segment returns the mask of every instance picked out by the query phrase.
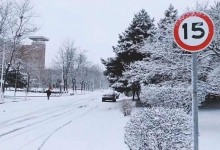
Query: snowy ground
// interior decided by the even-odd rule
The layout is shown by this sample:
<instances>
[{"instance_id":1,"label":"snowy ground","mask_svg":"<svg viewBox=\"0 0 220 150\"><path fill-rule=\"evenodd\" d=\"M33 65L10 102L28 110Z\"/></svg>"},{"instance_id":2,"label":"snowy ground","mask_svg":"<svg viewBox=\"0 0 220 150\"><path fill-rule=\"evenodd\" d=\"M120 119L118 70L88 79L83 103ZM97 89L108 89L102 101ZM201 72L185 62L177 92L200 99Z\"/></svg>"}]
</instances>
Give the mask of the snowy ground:
<instances>
[{"instance_id":1,"label":"snowy ground","mask_svg":"<svg viewBox=\"0 0 220 150\"><path fill-rule=\"evenodd\" d=\"M24 97L18 97L14 103L12 97L5 98L5 103L0 105L0 150L81 150L128 150L127 146L124 143L124 128L129 118L123 116L118 107L120 100L115 103L113 102L101 102L102 91L96 91L70 96L52 97L49 101L46 99L45 93L31 94L45 97L28 97L28 101L24 101ZM220 149L220 143L218 142L220 138L220 123L219 119L220 111L220 107L217 109L204 109L200 110L199 115L200 139L200 150L215 150ZM6 92L6 95L10 95L13 96L13 92ZM20 96L25 94L16 92Z\"/></svg>"},{"instance_id":2,"label":"snowy ground","mask_svg":"<svg viewBox=\"0 0 220 150\"><path fill-rule=\"evenodd\" d=\"M24 101L24 97L18 97L14 103L12 98L5 99L5 103L0 105L0 150L58 150L62 149L67 150L117 150L126 150L126 146L123 141L124 127L129 118L130 117L123 117L118 108L119 101L115 103L113 102L109 102L101 103L101 96L104 92L98 91L88 93L70 96L52 97L49 101L44 97L28 97L28 101ZM13 91L5 94L13 95ZM22 93L17 92L17 96ZM41 93L37 94L42 96Z\"/></svg>"},{"instance_id":3,"label":"snowy ground","mask_svg":"<svg viewBox=\"0 0 220 150\"><path fill-rule=\"evenodd\" d=\"M199 130L200 136L199 140L200 150L220 150L220 102L218 103L210 104L199 110Z\"/></svg>"}]
</instances>

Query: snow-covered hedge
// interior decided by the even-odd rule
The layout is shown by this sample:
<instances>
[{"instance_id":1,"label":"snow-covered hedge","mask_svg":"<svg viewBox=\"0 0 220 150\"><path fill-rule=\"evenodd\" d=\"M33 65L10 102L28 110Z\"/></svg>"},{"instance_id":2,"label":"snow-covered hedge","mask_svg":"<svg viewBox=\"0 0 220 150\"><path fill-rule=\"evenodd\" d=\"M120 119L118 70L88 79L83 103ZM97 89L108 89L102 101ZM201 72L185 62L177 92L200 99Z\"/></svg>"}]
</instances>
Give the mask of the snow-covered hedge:
<instances>
[{"instance_id":1,"label":"snow-covered hedge","mask_svg":"<svg viewBox=\"0 0 220 150\"><path fill-rule=\"evenodd\" d=\"M135 114L131 116L131 118L125 127L125 142L131 150L188 150L192 149L192 126L190 116L182 109L173 109L158 107L151 107L153 108L148 108L144 110L139 111Z\"/></svg>"},{"instance_id":2,"label":"snow-covered hedge","mask_svg":"<svg viewBox=\"0 0 220 150\"><path fill-rule=\"evenodd\" d=\"M217 95L220 96L220 68L219 66L217 67L212 71L210 73L208 76L207 80L209 85L210 85L209 92L209 93L213 95Z\"/></svg>"},{"instance_id":3,"label":"snow-covered hedge","mask_svg":"<svg viewBox=\"0 0 220 150\"><path fill-rule=\"evenodd\" d=\"M167 108L183 108L188 112L192 111L191 110L192 98L191 92L192 93L190 88L184 87L178 87L160 86L162 87L156 86L143 86L142 89L140 96L142 102L146 104L148 104L153 107L159 107L159 106ZM200 86L198 92L198 96L199 104L203 101L205 100L206 92L202 86Z\"/></svg>"},{"instance_id":4,"label":"snow-covered hedge","mask_svg":"<svg viewBox=\"0 0 220 150\"><path fill-rule=\"evenodd\" d=\"M131 113L133 109L135 106L135 102L134 102L131 100L122 100L122 101L120 105L120 109L124 116L132 115L131 114Z\"/></svg>"}]
</instances>

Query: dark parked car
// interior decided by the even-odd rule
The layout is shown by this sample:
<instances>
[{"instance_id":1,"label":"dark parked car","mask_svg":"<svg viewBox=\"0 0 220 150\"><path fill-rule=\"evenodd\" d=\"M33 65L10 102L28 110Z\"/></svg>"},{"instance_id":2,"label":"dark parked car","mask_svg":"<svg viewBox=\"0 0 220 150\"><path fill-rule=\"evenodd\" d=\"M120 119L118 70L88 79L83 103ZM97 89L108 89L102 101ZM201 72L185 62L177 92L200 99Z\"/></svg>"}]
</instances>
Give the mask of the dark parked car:
<instances>
[{"instance_id":1,"label":"dark parked car","mask_svg":"<svg viewBox=\"0 0 220 150\"><path fill-rule=\"evenodd\" d=\"M111 101L116 102L116 99L119 98L119 94L116 92L112 90L108 90L110 91L105 92L102 97L102 102L106 101L107 100L113 100Z\"/></svg>"}]
</instances>

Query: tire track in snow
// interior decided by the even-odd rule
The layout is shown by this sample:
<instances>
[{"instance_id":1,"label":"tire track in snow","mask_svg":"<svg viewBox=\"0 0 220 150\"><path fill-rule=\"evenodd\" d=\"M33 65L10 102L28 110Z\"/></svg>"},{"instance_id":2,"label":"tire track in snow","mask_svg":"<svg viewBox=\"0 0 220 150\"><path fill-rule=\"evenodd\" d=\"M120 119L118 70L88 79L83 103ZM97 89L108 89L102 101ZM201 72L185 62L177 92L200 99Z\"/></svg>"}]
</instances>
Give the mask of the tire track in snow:
<instances>
[{"instance_id":1,"label":"tire track in snow","mask_svg":"<svg viewBox=\"0 0 220 150\"><path fill-rule=\"evenodd\" d=\"M63 108L57 107L56 109L48 110L47 110L43 112L38 113L37 116L34 116L26 118L22 118L22 117L17 120L16 119L12 121L5 122L5 123L0 125L1 128L8 127L12 125L13 125L27 121L30 121L32 118L32 120L40 117L40 115L44 115L42 116L53 114L54 112L58 112L60 109L62 112ZM64 108L66 109L72 106L72 103L71 105L66 105L68 106Z\"/></svg>"},{"instance_id":2,"label":"tire track in snow","mask_svg":"<svg viewBox=\"0 0 220 150\"><path fill-rule=\"evenodd\" d=\"M4 121L0 122L0 125L5 124L12 121L19 119L23 117L29 116L34 114L38 114L44 112L45 109L46 111L51 109L49 108L55 108L53 107L57 108L57 106L51 106L49 107L44 108L28 113L29 114L25 114L21 116L14 118Z\"/></svg>"},{"instance_id":3,"label":"tire track in snow","mask_svg":"<svg viewBox=\"0 0 220 150\"><path fill-rule=\"evenodd\" d=\"M0 121L0 126L1 128L5 126L16 124L17 122L19 123L23 121L20 121L22 120L25 121L30 120L29 118L25 118L25 117L33 115L38 115L37 117L40 117L40 114L44 113L49 114L50 114L57 111L58 110L63 110L62 106L63 107L67 108L65 107L68 106L75 104L73 105L76 105L81 103L85 103L80 101L88 100L86 99L82 99L72 102L68 102L67 104L63 104L58 106L53 106L45 108L38 110L35 111L21 116L8 120L1 122ZM36 117L33 117L32 119L36 119ZM52 107L54 109L49 109ZM14 122L10 124L9 124L10 122ZM18 120L18 119L22 119L21 120ZM78 102L80 103L77 103ZM49 113L46 113L47 112Z\"/></svg>"},{"instance_id":4,"label":"tire track in snow","mask_svg":"<svg viewBox=\"0 0 220 150\"><path fill-rule=\"evenodd\" d=\"M54 134L59 130L63 128L69 124L76 119L80 118L84 116L90 112L94 109L98 107L98 103L97 105L84 113L78 116L73 118L69 121L56 129L52 131L50 131L44 134L39 136L31 141L20 147L18 150L20 150L25 147L29 145L39 139L47 135L48 134L49 134L46 138L37 149L37 150L41 150L45 144L53 134Z\"/></svg>"},{"instance_id":5,"label":"tire track in snow","mask_svg":"<svg viewBox=\"0 0 220 150\"><path fill-rule=\"evenodd\" d=\"M60 107L70 104L74 102L70 102L57 106L51 106L44 108L31 112L27 114L25 114L21 116L8 120L1 122L0 121L0 125L11 121L13 120L20 119L20 118L35 114L38 114L44 112L44 110L49 111L51 107L52 108L53 108L57 109L55 108L62 106ZM83 100L85 99L80 99ZM76 100L75 102L77 102Z\"/></svg>"},{"instance_id":6,"label":"tire track in snow","mask_svg":"<svg viewBox=\"0 0 220 150\"><path fill-rule=\"evenodd\" d=\"M82 117L93 110L93 109L98 107L98 103L96 106L83 114L77 117L76 117L70 121L66 123L60 127L58 128L45 139L37 150L41 150L45 144L53 134L54 134L59 130L71 123L72 123L72 121L80 117Z\"/></svg>"},{"instance_id":7,"label":"tire track in snow","mask_svg":"<svg viewBox=\"0 0 220 150\"><path fill-rule=\"evenodd\" d=\"M77 108L78 110L78 107L74 108L76 109L72 109L67 111L60 114L55 115L40 121L21 127L17 128L14 129L4 133L0 135L0 137L3 137L12 133L19 131L28 127L33 126L37 124L41 123L45 121L46 122L38 126L25 131L21 133L19 133L11 137L1 140L0 141L1 142L12 138L20 135L35 129L49 123L53 121L55 121L59 119L70 115L74 113ZM91 99L88 100L89 99L87 98L88 101L87 102L86 104L88 104L94 100L95 100L95 98ZM79 104L85 103L86 102L83 102ZM54 118L56 119L53 119ZM52 119L54 120L51 120ZM48 121L49 120L51 121Z\"/></svg>"},{"instance_id":8,"label":"tire track in snow","mask_svg":"<svg viewBox=\"0 0 220 150\"><path fill-rule=\"evenodd\" d=\"M55 116L51 116L42 120L32 123L22 127L17 128L5 133L1 134L0 133L0 137L2 137L9 134L20 130L26 128L40 123L54 118L57 117L62 116L64 114L68 114L68 113L73 111L79 108L74 108L76 109L72 109L62 113L54 115Z\"/></svg>"}]
</instances>

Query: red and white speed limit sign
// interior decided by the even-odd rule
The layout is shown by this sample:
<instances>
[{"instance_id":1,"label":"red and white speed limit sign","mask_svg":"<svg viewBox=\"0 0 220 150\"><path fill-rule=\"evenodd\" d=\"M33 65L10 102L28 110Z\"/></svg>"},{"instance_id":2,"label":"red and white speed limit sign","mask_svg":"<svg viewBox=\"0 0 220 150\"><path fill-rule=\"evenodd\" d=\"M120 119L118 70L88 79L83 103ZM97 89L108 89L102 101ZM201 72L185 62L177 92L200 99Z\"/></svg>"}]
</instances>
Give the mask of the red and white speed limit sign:
<instances>
[{"instance_id":1,"label":"red and white speed limit sign","mask_svg":"<svg viewBox=\"0 0 220 150\"><path fill-rule=\"evenodd\" d=\"M173 32L174 38L177 44L183 49L187 51L194 52L196 52L204 49L209 46L210 42L211 43L214 36L214 25L212 19L206 14L202 12L197 11L195 12L189 12L182 15L176 22L174 26L174 30Z\"/></svg>"}]
</instances>

